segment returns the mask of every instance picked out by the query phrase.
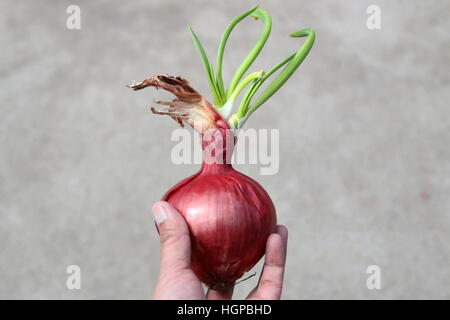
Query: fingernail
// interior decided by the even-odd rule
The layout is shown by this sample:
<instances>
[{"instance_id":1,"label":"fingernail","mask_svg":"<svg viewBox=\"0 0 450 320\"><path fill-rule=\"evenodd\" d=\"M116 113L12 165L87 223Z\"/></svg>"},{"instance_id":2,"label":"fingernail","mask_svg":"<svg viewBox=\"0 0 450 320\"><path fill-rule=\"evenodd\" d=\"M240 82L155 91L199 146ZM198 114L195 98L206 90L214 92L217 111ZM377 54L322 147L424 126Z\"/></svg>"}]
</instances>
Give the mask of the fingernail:
<instances>
[{"instance_id":1,"label":"fingernail","mask_svg":"<svg viewBox=\"0 0 450 320\"><path fill-rule=\"evenodd\" d=\"M168 217L166 209L164 205L158 204L153 207L153 215L156 223L159 224L166 220Z\"/></svg>"}]
</instances>

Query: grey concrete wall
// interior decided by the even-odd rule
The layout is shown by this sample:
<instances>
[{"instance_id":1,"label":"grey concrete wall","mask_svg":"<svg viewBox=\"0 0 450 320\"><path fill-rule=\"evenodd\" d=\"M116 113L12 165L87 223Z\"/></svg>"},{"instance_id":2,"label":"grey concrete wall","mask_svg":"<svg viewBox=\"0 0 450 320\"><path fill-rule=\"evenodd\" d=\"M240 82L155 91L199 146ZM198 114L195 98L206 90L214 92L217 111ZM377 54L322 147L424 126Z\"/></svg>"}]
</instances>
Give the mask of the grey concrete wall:
<instances>
[{"instance_id":1,"label":"grey concrete wall","mask_svg":"<svg viewBox=\"0 0 450 320\"><path fill-rule=\"evenodd\" d=\"M170 135L176 124L168 118L154 116L147 111L152 99L166 96L151 89L135 93L124 85L156 73L182 75L208 97L208 86L185 25L191 24L212 57L228 20L254 5L254 1L1 1L0 13L0 298L150 298L158 269L158 240L150 212L151 205L172 185L197 170L197 165L175 166L170 160ZM280 172L273 176L260 176L258 165L241 165L237 167L263 184L276 204L279 220L291 230L283 299L321 298L450 298L450 108L449 1L396 1L261 1L260 5L273 15L273 32L253 70L269 67L297 48L300 42L286 35L304 27L316 28L317 39L310 56L286 85L246 123L249 128L280 128ZM246 21L233 33L225 57L224 73L227 80L260 31L260 22ZM69 291L65 286L67 265L78 264L82 271L82 290ZM381 7L382 29L374 32L366 28L366 7L373 3ZM74 3L81 7L82 30L68 30L65 25L67 6ZM381 290L366 289L366 267L373 264L381 266L382 276ZM243 298L257 280L253 278L237 286L235 298Z\"/></svg>"}]
</instances>

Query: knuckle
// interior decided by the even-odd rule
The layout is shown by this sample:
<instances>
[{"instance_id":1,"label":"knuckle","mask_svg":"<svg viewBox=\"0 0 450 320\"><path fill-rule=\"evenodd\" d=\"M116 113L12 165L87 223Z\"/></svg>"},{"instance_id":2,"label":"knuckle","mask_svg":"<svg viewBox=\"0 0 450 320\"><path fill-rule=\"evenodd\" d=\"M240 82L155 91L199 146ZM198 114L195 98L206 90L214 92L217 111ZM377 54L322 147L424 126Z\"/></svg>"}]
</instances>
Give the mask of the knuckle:
<instances>
[{"instance_id":1,"label":"knuckle","mask_svg":"<svg viewBox=\"0 0 450 320\"><path fill-rule=\"evenodd\" d=\"M281 289L282 287L282 285L280 281L278 281L271 279L262 279L260 285L264 287L269 287L275 289Z\"/></svg>"},{"instance_id":2,"label":"knuckle","mask_svg":"<svg viewBox=\"0 0 450 320\"><path fill-rule=\"evenodd\" d=\"M168 246L174 243L176 243L183 240L188 236L187 233L178 230L174 228L168 228L165 230L160 235L160 241L162 246Z\"/></svg>"},{"instance_id":3,"label":"knuckle","mask_svg":"<svg viewBox=\"0 0 450 320\"><path fill-rule=\"evenodd\" d=\"M280 261L269 261L265 263L266 266L279 269L283 269L285 265L284 262Z\"/></svg>"}]
</instances>

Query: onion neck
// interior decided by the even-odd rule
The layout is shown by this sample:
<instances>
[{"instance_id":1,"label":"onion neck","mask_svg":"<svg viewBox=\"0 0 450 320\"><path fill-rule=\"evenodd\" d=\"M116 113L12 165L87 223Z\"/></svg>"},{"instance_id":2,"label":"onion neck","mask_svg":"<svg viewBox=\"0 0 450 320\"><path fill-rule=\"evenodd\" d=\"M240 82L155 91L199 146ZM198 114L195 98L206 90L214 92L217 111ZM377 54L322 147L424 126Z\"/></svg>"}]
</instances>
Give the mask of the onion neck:
<instances>
[{"instance_id":1,"label":"onion neck","mask_svg":"<svg viewBox=\"0 0 450 320\"><path fill-rule=\"evenodd\" d=\"M235 144L235 137L232 130L223 128L212 128L203 133L200 137L203 153L203 158L201 172L204 174L220 174L230 170L232 170L231 159Z\"/></svg>"}]
</instances>

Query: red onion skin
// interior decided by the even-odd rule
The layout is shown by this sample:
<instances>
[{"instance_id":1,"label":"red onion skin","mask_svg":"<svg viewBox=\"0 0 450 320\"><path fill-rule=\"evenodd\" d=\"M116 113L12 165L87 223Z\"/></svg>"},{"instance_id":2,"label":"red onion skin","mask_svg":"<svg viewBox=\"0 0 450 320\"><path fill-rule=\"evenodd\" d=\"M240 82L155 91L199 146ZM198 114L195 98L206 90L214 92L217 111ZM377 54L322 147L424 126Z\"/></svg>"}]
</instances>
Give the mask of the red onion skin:
<instances>
[{"instance_id":1,"label":"red onion skin","mask_svg":"<svg viewBox=\"0 0 450 320\"><path fill-rule=\"evenodd\" d=\"M274 230L276 223L276 214L274 205L269 196L259 183L233 169L232 165L228 163L204 163L199 172L175 185L161 198L179 210L184 217L190 230L192 247L191 266L197 277L211 288L224 289L231 286L259 261L264 254L267 238Z\"/></svg>"}]
</instances>

